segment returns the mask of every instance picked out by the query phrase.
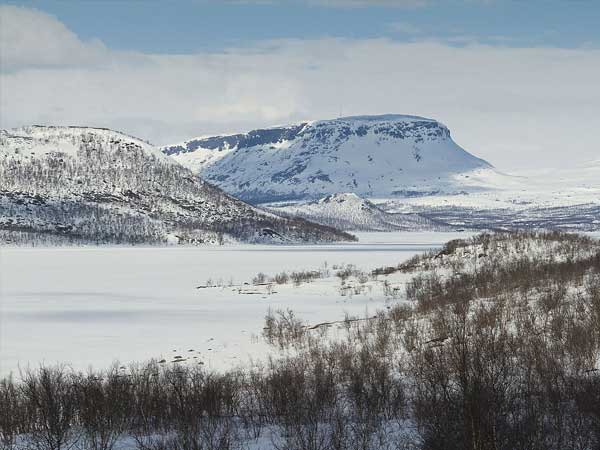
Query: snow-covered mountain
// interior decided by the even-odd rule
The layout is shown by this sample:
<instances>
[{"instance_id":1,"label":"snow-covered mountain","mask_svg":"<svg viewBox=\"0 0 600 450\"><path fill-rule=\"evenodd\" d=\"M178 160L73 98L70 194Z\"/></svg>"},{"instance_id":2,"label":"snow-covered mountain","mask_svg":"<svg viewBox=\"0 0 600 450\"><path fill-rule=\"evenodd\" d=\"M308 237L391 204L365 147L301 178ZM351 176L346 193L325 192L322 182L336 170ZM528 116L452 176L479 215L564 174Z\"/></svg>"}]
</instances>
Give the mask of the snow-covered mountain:
<instances>
[{"instance_id":1,"label":"snow-covered mountain","mask_svg":"<svg viewBox=\"0 0 600 450\"><path fill-rule=\"evenodd\" d=\"M348 117L252 131L242 134L200 138L162 148L163 152L228 192L247 201L258 203L286 200L314 200L332 194L351 192L367 198L402 197L479 191L488 188L485 181L488 176L497 177L497 173L489 163L470 154L454 142L447 127L435 120L414 116L394 115Z\"/></svg>"},{"instance_id":2,"label":"snow-covered mountain","mask_svg":"<svg viewBox=\"0 0 600 450\"><path fill-rule=\"evenodd\" d=\"M329 196L350 192L370 201L387 216L383 222L398 214L410 214L437 226L483 229L554 228L566 230L591 231L600 229L600 164L594 162L573 170L554 170L510 176L497 171L488 163L467 152L453 141L448 128L435 120L412 116L394 115L348 117L252 131L244 134L197 138L180 144L161 148L163 152L228 192L252 203L268 203L278 208L285 202L285 208L275 210L350 229L381 229L381 217L371 209L368 219L359 205L346 199L344 208L337 208L337 203L318 201Z\"/></svg>"},{"instance_id":3,"label":"snow-covered mountain","mask_svg":"<svg viewBox=\"0 0 600 450\"><path fill-rule=\"evenodd\" d=\"M301 217L314 222L344 230L363 231L421 231L426 230L447 231L452 228L416 214L406 213L388 213L370 201L362 198L353 193L342 193L329 195L317 201L299 202L278 205L273 204L268 208L278 213L297 217Z\"/></svg>"},{"instance_id":4,"label":"snow-covered mountain","mask_svg":"<svg viewBox=\"0 0 600 450\"><path fill-rule=\"evenodd\" d=\"M151 243L172 242L212 242L225 240L293 242L306 242L348 240L350 236L332 229L297 219L283 218L235 199L218 188L204 181L145 141L112 130L83 127L62 127L33 126L0 131L0 242L36 241L45 236L49 242Z\"/></svg>"}]
</instances>

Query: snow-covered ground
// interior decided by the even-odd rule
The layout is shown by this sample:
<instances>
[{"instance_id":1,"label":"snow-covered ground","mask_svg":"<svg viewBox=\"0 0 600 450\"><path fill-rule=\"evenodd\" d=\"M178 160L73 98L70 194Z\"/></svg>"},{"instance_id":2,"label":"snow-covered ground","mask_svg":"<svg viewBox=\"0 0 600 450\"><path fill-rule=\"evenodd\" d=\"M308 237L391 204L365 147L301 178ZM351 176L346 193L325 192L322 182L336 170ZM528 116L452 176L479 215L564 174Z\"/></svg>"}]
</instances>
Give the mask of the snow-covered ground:
<instances>
[{"instance_id":1,"label":"snow-covered ground","mask_svg":"<svg viewBox=\"0 0 600 450\"><path fill-rule=\"evenodd\" d=\"M271 276L280 272L350 264L366 270L381 266L395 265L415 254L434 248L453 238L466 237L468 233L359 233L360 243L313 246L256 246L244 245L217 247L151 248L0 248L0 376L42 363L67 363L78 369L103 368L117 360L124 364L153 358L170 360L180 355L190 363L203 362L207 368L224 369L265 355L270 348L259 338L267 310L291 308L308 323L341 320L346 314L361 316L384 306L384 297L375 292L343 297L339 291L339 282L334 276L297 288L292 285L275 285L273 293L243 285L261 271ZM225 287L197 289L208 281Z\"/></svg>"},{"instance_id":2,"label":"snow-covered ground","mask_svg":"<svg viewBox=\"0 0 600 450\"><path fill-rule=\"evenodd\" d=\"M575 169L542 169L535 171L526 171L518 172L514 177L499 177L495 179L491 174L486 174L486 180L479 180L472 177L468 180L464 180L465 184L472 183L479 185L485 181L490 189L470 193L466 195L437 195L398 199L372 199L376 204L389 203L396 203L397 208L389 208L394 212L412 212L415 207L426 207L431 208L449 206L484 209L510 209L516 211L537 208L565 207L599 203L600 193L600 162L594 161L585 166L581 166Z\"/></svg>"}]
</instances>

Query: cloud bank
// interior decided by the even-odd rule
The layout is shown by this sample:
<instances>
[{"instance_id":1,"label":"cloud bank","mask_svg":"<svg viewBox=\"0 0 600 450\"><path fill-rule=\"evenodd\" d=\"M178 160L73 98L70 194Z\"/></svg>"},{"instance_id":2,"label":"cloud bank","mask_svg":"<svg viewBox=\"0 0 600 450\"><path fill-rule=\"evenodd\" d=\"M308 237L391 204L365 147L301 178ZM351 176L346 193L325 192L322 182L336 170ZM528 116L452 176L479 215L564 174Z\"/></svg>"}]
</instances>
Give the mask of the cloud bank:
<instances>
[{"instance_id":1,"label":"cloud bank","mask_svg":"<svg viewBox=\"0 0 600 450\"><path fill-rule=\"evenodd\" d=\"M434 117L449 126L456 141L470 151L505 170L540 167L576 165L597 158L600 109L600 50L590 49L514 48L473 44L456 47L433 41L403 43L386 39L351 40L327 38L312 40L285 40L257 43L253 48L233 49L218 54L162 55L113 51L97 41L82 41L55 18L40 11L0 5L0 126L6 128L35 123L64 125L69 124L112 127L160 144L173 143L198 135L243 130L296 121L359 114L402 113Z\"/></svg>"}]
</instances>

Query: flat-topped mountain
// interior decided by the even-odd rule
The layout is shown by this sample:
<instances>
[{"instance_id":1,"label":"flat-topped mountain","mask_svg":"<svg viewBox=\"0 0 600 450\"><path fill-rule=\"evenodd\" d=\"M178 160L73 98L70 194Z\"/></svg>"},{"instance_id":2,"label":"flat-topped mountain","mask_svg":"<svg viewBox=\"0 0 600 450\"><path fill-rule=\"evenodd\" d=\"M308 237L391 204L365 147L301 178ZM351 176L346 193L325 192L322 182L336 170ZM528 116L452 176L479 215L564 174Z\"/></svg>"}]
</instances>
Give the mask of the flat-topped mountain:
<instances>
[{"instance_id":1,"label":"flat-topped mountain","mask_svg":"<svg viewBox=\"0 0 600 450\"><path fill-rule=\"evenodd\" d=\"M181 144L163 147L162 151L207 180L241 199L255 203L289 200L317 199L332 194L351 192L367 198L403 197L478 190L480 186L463 182L473 175L485 179L485 173L496 173L491 165L467 152L454 142L447 127L432 119L402 115L380 115L347 117L251 131L247 133L194 139Z\"/></svg>"}]
</instances>

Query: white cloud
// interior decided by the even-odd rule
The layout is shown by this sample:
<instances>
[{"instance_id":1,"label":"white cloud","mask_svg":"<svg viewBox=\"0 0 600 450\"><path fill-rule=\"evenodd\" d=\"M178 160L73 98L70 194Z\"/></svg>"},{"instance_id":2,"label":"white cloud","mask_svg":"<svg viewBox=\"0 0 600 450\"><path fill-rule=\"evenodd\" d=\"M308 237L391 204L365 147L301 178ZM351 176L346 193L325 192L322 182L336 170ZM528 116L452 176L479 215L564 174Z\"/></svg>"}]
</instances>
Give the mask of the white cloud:
<instances>
[{"instance_id":1,"label":"white cloud","mask_svg":"<svg viewBox=\"0 0 600 450\"><path fill-rule=\"evenodd\" d=\"M3 72L29 68L77 66L95 64L100 60L107 57L109 53L100 41L82 42L78 37L55 18L38 10L8 5L0 5L0 52L1 64L0 68Z\"/></svg>"},{"instance_id":2,"label":"white cloud","mask_svg":"<svg viewBox=\"0 0 600 450\"><path fill-rule=\"evenodd\" d=\"M408 113L436 118L448 125L459 145L506 170L540 166L565 166L596 158L598 137L597 119L600 115L600 90L596 89L600 73L600 51L592 49L513 48L477 45L458 48L435 42L400 43L384 39L358 40L331 39L274 41L249 49L232 49L222 54L154 55L109 51L100 44L82 42L54 18L34 11L35 26L27 25L30 37L8 37L16 47L1 56L11 69L0 74L0 119L2 128L34 123L103 125L143 137L157 143L170 143L201 134L236 131L306 119L330 118L342 114ZM54 39L49 45L51 59L38 53L32 42L50 41L49 28ZM12 18L14 31L21 21L30 22L34 19L18 9Z\"/></svg>"}]
</instances>

